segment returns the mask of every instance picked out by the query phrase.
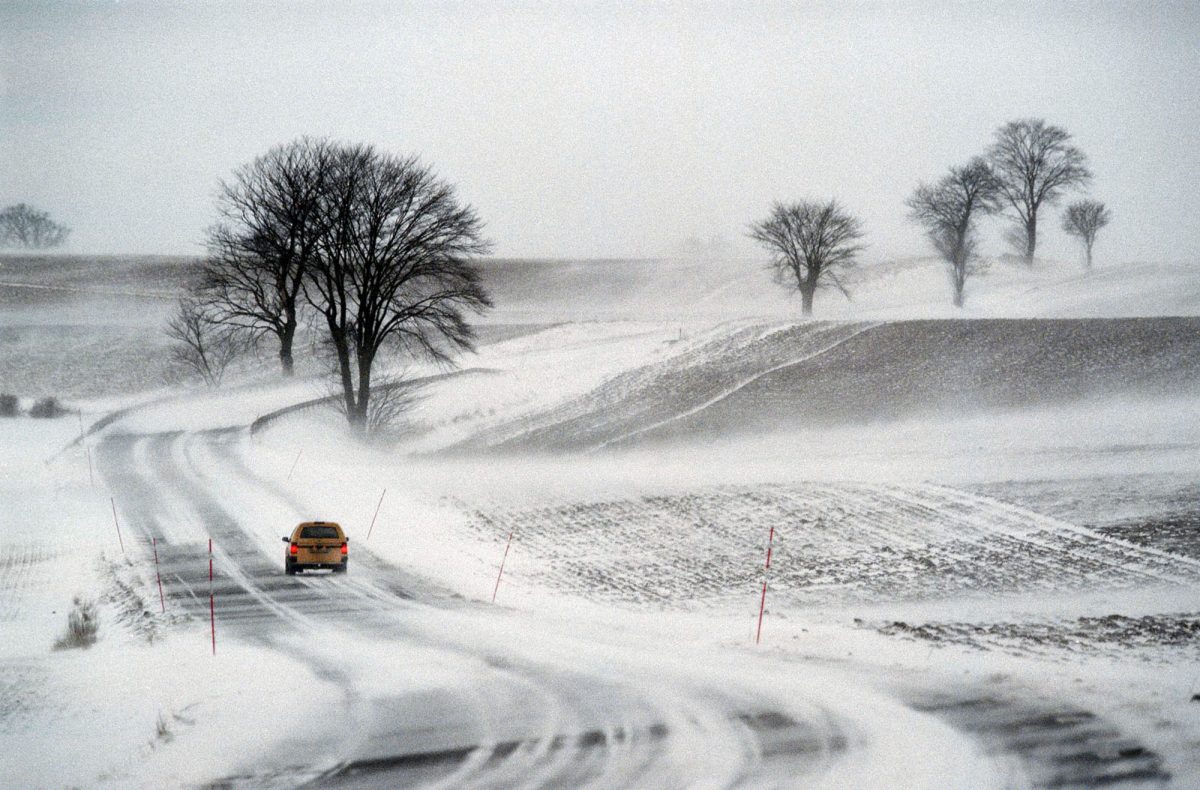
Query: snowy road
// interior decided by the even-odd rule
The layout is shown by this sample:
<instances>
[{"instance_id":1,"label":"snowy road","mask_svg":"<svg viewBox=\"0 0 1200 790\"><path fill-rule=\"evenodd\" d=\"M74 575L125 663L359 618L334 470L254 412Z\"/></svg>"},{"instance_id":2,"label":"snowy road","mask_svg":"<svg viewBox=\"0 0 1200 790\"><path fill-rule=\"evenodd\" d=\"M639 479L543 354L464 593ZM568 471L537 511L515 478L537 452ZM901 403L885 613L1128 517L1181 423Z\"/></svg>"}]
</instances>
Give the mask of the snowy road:
<instances>
[{"instance_id":1,"label":"snowy road","mask_svg":"<svg viewBox=\"0 0 1200 790\"><path fill-rule=\"evenodd\" d=\"M219 639L243 639L302 658L318 677L338 688L340 702L314 730L311 722L296 728L304 734L271 765L248 765L233 784L288 786L304 780L332 786L437 784L459 786L755 786L804 783L837 785L871 777L937 778L936 783L998 784L1002 774L963 736L933 718L864 688L831 691L827 672L764 664L755 678L747 678L743 656L648 650L618 638L583 639L561 632L554 622L460 600L356 547L348 576L283 576L277 534L304 516L297 502L241 465L232 448L245 437L241 431L107 436L99 446L98 460L127 525L158 541L169 609L183 609L202 621L208 614L207 537L214 538ZM409 675L434 675L411 684Z\"/></svg>"},{"instance_id":2,"label":"snowy road","mask_svg":"<svg viewBox=\"0 0 1200 790\"><path fill-rule=\"evenodd\" d=\"M235 786L412 786L523 787L845 786L882 783L912 787L1059 786L1097 781L1157 786L1168 780L1159 755L1088 711L1058 702L1006 697L972 687L894 686L882 692L858 670L709 645L647 645L646 634L468 601L411 572L382 561L353 540L349 575L284 576L279 535L311 513L288 489L247 467L239 448L248 439L244 429L140 435L109 434L98 445L97 459L127 528L158 541L168 611L185 612L197 627L208 619L208 537L213 538L218 644L236 639L298 659L332 692L329 709L319 722L297 721L294 741L219 781Z\"/></svg>"}]
</instances>

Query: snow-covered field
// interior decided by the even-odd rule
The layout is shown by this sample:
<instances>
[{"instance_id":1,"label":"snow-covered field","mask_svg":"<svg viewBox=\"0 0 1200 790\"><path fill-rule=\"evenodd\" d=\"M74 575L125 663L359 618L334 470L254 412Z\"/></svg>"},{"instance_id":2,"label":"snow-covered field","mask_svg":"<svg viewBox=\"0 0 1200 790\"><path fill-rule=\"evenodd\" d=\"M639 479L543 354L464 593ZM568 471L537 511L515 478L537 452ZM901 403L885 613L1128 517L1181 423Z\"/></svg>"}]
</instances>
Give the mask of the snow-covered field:
<instances>
[{"instance_id":1,"label":"snow-covered field","mask_svg":"<svg viewBox=\"0 0 1200 790\"><path fill-rule=\"evenodd\" d=\"M764 275L743 288L725 267L504 263L491 333L457 373L428 378L395 446L364 446L347 437L336 414L318 407L288 410L328 391L318 379L278 384L257 376L212 393L144 386L129 361L129 387L112 388L113 356L72 357L77 345L42 347L23 333L53 323L23 295L0 329L17 333L20 373L0 386L27 399L44 393L53 365L71 364L79 417L0 420L0 623L0 774L17 786L539 786L543 787L824 786L831 787L1196 786L1200 774L1200 354L1200 269L1148 265L1081 276L1066 266L1024 271L1000 263L973 284L965 318L1057 320L947 322L937 267L915 261L863 276L851 304L828 292L816 308L829 321L798 323ZM350 573L284 577L280 537L301 519L338 519L350 534ZM91 648L55 650L75 595L99 601L100 637ZM90 311L63 290L50 304L73 322ZM159 314L114 323L151 334ZM8 297L29 286L6 267ZM210 639L210 589L215 603L216 653ZM74 288L82 274L50 280Z\"/></svg>"}]
</instances>

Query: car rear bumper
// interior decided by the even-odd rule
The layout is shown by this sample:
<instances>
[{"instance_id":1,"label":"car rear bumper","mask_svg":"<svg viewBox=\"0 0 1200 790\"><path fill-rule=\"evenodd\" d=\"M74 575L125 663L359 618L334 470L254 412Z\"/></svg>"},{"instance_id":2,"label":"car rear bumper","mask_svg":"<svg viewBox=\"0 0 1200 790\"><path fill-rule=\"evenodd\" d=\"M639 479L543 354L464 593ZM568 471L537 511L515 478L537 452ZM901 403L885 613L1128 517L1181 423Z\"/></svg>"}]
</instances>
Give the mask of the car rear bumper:
<instances>
[{"instance_id":1,"label":"car rear bumper","mask_svg":"<svg viewBox=\"0 0 1200 790\"><path fill-rule=\"evenodd\" d=\"M296 562L288 560L286 563L287 568L297 571L326 569L337 570L348 567L348 560L327 562Z\"/></svg>"}]
</instances>

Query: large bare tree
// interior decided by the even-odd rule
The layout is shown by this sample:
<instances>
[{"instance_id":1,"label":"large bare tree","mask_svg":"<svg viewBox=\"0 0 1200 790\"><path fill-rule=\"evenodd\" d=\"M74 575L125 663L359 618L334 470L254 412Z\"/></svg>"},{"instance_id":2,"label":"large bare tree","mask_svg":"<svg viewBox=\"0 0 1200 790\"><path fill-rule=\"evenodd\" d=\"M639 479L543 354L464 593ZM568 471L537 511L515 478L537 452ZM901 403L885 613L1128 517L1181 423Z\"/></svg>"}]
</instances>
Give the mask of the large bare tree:
<instances>
[{"instance_id":1,"label":"large bare tree","mask_svg":"<svg viewBox=\"0 0 1200 790\"><path fill-rule=\"evenodd\" d=\"M304 287L307 300L324 319L337 360L341 393L350 425L365 432L371 413L372 371L379 354L388 346L447 362L453 351L472 348L473 331L465 319L465 312L480 312L491 305L472 259L491 250L482 233L482 223L472 208L459 202L452 187L435 177L431 169L414 158L399 158L362 145L337 147L322 204L328 219L313 266L308 271Z\"/></svg>"},{"instance_id":2,"label":"large bare tree","mask_svg":"<svg viewBox=\"0 0 1200 790\"><path fill-rule=\"evenodd\" d=\"M796 288L801 294L803 316L812 315L814 297L818 288L832 286L849 295L839 277L839 273L853 265L858 254L864 247L858 242L863 236L860 222L839 205L835 199L825 203L802 201L790 204L775 202L769 217L748 227L748 235L767 249L771 256L770 267L780 282Z\"/></svg>"},{"instance_id":3,"label":"large bare tree","mask_svg":"<svg viewBox=\"0 0 1200 790\"><path fill-rule=\"evenodd\" d=\"M1054 205L1065 190L1086 186L1092 177L1084 154L1070 143L1071 135L1060 127L1049 125L1042 119L1022 119L1008 123L996 130L993 143L988 152L988 158L995 174L1001 195L1012 209L1024 235L1023 257L1028 265L1032 265L1037 245L1037 221L1040 208L1045 204Z\"/></svg>"},{"instance_id":4,"label":"large bare tree","mask_svg":"<svg viewBox=\"0 0 1200 790\"><path fill-rule=\"evenodd\" d=\"M910 209L910 218L924 227L928 237L949 268L955 307L963 307L966 279L977 267L977 238L974 222L978 216L994 213L1000 206L999 189L990 167L984 159L977 157L964 166L951 168L948 174L933 185L920 184L906 203Z\"/></svg>"},{"instance_id":5,"label":"large bare tree","mask_svg":"<svg viewBox=\"0 0 1200 790\"><path fill-rule=\"evenodd\" d=\"M0 209L0 247L16 247L28 249L48 249L62 245L70 232L69 228L53 221L48 213L23 203Z\"/></svg>"},{"instance_id":6,"label":"large bare tree","mask_svg":"<svg viewBox=\"0 0 1200 790\"><path fill-rule=\"evenodd\" d=\"M304 138L276 147L236 171L231 181L222 183L217 200L219 220L208 232L207 252L198 291L213 321L255 337L268 333L276 338L282 374L290 377L294 369L293 345L298 325L302 283L326 228L323 201L332 159L332 146L324 140Z\"/></svg>"},{"instance_id":7,"label":"large bare tree","mask_svg":"<svg viewBox=\"0 0 1200 790\"><path fill-rule=\"evenodd\" d=\"M1070 203L1063 215L1063 229L1070 235L1078 237L1084 245L1086 256L1086 269L1090 272L1093 262L1093 247L1098 231L1111 222L1111 214L1103 202L1088 199Z\"/></svg>"}]
</instances>

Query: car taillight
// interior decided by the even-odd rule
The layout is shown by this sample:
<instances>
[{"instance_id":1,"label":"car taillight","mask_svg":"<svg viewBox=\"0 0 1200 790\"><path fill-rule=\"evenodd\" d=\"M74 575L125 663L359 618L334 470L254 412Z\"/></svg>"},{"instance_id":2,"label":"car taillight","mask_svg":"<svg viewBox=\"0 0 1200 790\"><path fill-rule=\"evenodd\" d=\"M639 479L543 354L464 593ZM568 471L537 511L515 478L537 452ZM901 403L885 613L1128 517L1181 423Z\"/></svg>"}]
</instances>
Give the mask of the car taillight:
<instances>
[{"instance_id":1,"label":"car taillight","mask_svg":"<svg viewBox=\"0 0 1200 790\"><path fill-rule=\"evenodd\" d=\"M341 546L341 554L344 555L348 555L348 544L344 542Z\"/></svg>"},{"instance_id":2,"label":"car taillight","mask_svg":"<svg viewBox=\"0 0 1200 790\"><path fill-rule=\"evenodd\" d=\"M294 555L298 555L298 545L293 542L290 546L290 554Z\"/></svg>"}]
</instances>

